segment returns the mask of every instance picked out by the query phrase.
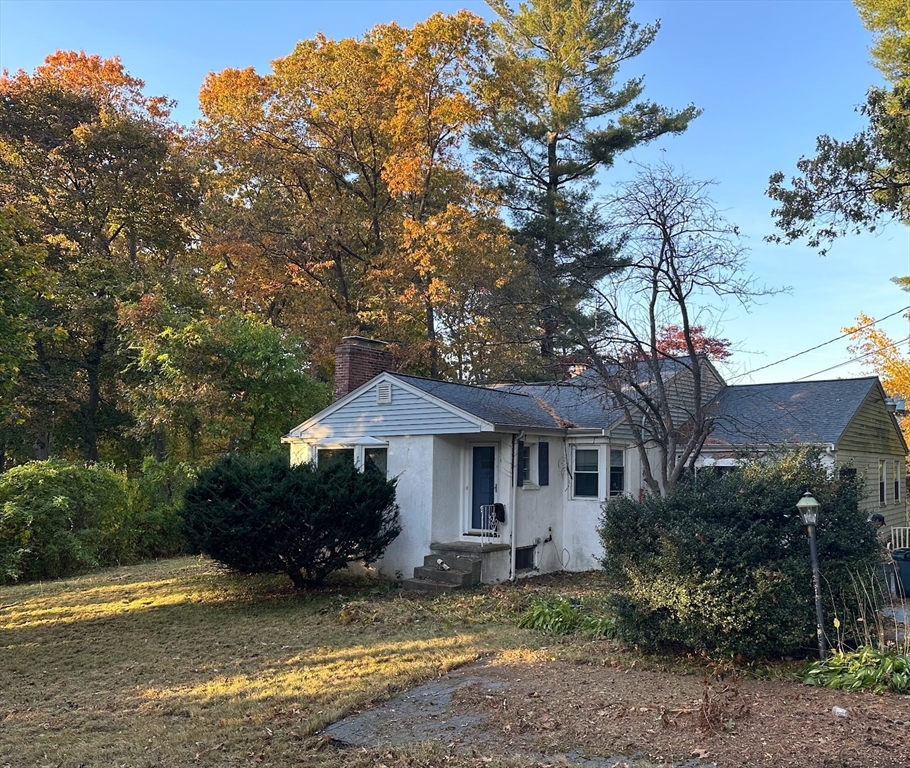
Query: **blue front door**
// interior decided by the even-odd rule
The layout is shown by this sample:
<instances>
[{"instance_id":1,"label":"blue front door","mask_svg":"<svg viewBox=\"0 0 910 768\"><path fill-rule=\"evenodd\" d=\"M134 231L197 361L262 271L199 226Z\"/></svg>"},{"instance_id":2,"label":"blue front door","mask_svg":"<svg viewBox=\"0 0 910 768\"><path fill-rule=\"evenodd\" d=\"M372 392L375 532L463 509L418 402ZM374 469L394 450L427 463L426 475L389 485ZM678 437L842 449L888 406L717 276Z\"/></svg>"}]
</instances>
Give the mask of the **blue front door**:
<instances>
[{"instance_id":1,"label":"blue front door","mask_svg":"<svg viewBox=\"0 0 910 768\"><path fill-rule=\"evenodd\" d=\"M495 482L495 446L472 446L471 517L471 529L480 530L484 527L481 512L481 505L494 504Z\"/></svg>"}]
</instances>

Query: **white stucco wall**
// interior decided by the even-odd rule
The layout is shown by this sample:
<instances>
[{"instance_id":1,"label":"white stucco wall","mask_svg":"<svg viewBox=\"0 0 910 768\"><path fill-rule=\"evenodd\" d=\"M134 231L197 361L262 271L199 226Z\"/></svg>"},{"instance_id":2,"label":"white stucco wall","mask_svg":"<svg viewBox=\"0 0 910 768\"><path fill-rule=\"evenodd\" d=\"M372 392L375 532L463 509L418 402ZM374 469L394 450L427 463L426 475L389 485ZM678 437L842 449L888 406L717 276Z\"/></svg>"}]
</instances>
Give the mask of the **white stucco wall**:
<instances>
[{"instance_id":1,"label":"white stucco wall","mask_svg":"<svg viewBox=\"0 0 910 768\"><path fill-rule=\"evenodd\" d=\"M413 577L413 567L423 564L423 556L430 553L429 545L431 534L431 513L433 489L434 440L431 435L412 437L388 437L388 467L389 477L397 478L396 496L400 511L401 534L389 545L383 558L376 566L380 574L388 578Z\"/></svg>"},{"instance_id":2,"label":"white stucco wall","mask_svg":"<svg viewBox=\"0 0 910 768\"><path fill-rule=\"evenodd\" d=\"M535 564L540 573L562 570L562 561L565 557L563 550L565 543L564 508L566 473L565 468L565 440L549 435L528 435L525 441L547 442L549 446L549 485L537 485L533 483L516 488L514 501L518 512L514 516L516 547L536 546Z\"/></svg>"},{"instance_id":3,"label":"white stucco wall","mask_svg":"<svg viewBox=\"0 0 910 768\"><path fill-rule=\"evenodd\" d=\"M434 439L434 458L431 508L433 541L441 542L458 541L463 533L464 509L463 504L464 493L463 488L464 482L466 442L464 436L441 436Z\"/></svg>"}]
</instances>

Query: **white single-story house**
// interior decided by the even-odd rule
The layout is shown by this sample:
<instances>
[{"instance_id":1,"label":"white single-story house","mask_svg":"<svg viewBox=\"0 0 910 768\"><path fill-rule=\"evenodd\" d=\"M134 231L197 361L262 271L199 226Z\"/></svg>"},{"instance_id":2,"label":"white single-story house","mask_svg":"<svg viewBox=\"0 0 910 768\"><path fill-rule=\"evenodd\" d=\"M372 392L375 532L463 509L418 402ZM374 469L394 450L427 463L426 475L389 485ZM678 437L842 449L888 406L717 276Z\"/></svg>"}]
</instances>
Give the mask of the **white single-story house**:
<instances>
[{"instance_id":1,"label":"white single-story house","mask_svg":"<svg viewBox=\"0 0 910 768\"><path fill-rule=\"evenodd\" d=\"M376 566L382 575L430 583L447 580L466 563L471 579L493 584L528 573L596 568L603 553L596 530L604 501L619 494L637 497L644 492L639 454L622 412L602 391L578 378L558 383L489 387L465 385L392 372L380 342L350 336L338 349L335 402L289 432L282 440L290 445L291 463L345 459L396 478L402 531ZM907 525L902 472L907 448L877 377L772 385L728 386L708 363L703 396L710 404L714 428L698 463L703 467L731 465L744 449L760 449L784 443L821 445L839 471L859 473L866 479L868 510L884 512L889 525ZM681 374L676 393L683 398L689 391Z\"/></svg>"}]
</instances>

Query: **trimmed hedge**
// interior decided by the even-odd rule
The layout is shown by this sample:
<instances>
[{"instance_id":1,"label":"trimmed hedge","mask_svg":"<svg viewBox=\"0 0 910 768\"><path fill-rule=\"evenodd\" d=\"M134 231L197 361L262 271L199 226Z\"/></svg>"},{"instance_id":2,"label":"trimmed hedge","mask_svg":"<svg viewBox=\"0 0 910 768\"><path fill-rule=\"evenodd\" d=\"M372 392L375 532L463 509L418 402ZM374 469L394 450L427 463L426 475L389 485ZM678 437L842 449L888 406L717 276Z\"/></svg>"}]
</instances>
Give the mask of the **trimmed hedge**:
<instances>
[{"instance_id":1,"label":"trimmed hedge","mask_svg":"<svg viewBox=\"0 0 910 768\"><path fill-rule=\"evenodd\" d=\"M360 472L350 463L338 462L320 469L311 464L289 467L287 456L251 457L230 454L202 472L194 486L187 491L183 510L186 537L191 546L229 567L247 573L280 572L287 574L297 588L320 586L328 574L359 560L369 564L380 558L390 542L400 533L394 483L375 471Z\"/></svg>"},{"instance_id":2,"label":"trimmed hedge","mask_svg":"<svg viewBox=\"0 0 910 768\"><path fill-rule=\"evenodd\" d=\"M618 590L613 600L619 637L642 645L679 644L696 650L755 658L798 654L814 647L816 636L814 601L806 530L794 506L805 491L810 490L821 504L817 532L822 587L826 616L862 615L864 596L857 594L856 583L871 584L882 554L873 530L858 507L859 489L854 481L831 478L816 452L796 452L771 459L757 460L719 478L712 472L700 472L696 482L681 483L670 496L639 501L617 498L604 507L599 532L605 548L604 567L612 586Z\"/></svg>"}]
</instances>

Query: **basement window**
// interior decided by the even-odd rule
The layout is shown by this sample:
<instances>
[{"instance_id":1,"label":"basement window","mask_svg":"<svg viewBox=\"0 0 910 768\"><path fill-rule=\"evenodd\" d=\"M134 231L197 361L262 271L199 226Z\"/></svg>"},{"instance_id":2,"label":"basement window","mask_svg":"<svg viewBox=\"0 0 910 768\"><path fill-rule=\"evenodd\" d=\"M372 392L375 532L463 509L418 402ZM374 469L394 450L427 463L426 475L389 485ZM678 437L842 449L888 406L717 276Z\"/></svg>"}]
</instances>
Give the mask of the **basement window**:
<instances>
[{"instance_id":1,"label":"basement window","mask_svg":"<svg viewBox=\"0 0 910 768\"><path fill-rule=\"evenodd\" d=\"M524 547L518 547L515 551L515 567L516 571L531 570L535 568L535 545Z\"/></svg>"}]
</instances>

